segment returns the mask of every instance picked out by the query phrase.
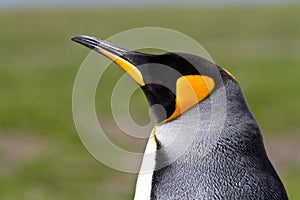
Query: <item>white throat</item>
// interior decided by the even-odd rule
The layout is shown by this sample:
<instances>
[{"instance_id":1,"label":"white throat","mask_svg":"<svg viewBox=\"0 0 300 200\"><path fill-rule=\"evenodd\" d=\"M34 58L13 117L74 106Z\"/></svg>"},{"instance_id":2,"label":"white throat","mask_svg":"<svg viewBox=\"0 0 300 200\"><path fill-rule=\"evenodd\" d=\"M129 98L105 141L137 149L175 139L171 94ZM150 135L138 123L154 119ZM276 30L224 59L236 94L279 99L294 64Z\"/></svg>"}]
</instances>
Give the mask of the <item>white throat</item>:
<instances>
[{"instance_id":1,"label":"white throat","mask_svg":"<svg viewBox=\"0 0 300 200\"><path fill-rule=\"evenodd\" d=\"M151 196L152 182L153 173L155 169L156 162L155 162L157 146L155 138L155 133L156 127L154 127L148 141L145 151L142 163L138 177L136 187L134 200L150 200Z\"/></svg>"}]
</instances>

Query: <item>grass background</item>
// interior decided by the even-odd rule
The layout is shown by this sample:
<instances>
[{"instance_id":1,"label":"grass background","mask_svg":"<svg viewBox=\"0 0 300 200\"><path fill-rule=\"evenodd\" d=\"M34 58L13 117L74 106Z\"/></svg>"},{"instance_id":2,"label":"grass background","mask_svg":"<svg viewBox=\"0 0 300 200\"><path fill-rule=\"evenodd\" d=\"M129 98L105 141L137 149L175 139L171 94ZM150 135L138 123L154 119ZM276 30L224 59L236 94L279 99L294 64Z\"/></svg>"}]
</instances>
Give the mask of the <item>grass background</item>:
<instances>
[{"instance_id":1,"label":"grass background","mask_svg":"<svg viewBox=\"0 0 300 200\"><path fill-rule=\"evenodd\" d=\"M273 143L269 153L276 157L283 145L290 159L276 162L276 167L287 189L290 199L300 199L300 160L299 156L300 108L299 78L300 72L300 6L266 7L238 7L152 8L136 9L100 8L71 10L30 10L0 11L0 53L1 57L0 68L0 199L8 200L21 199L25 200L52 199L62 200L67 199L132 199L136 175L119 172L108 168L97 161L89 154L80 141L73 123L71 107L72 89L77 70L89 51L69 41L70 36L81 34L95 35L104 39L127 29L146 26L156 26L170 28L184 33L195 39L206 48L217 64L226 68L236 76L243 90L249 105L261 127L265 138L276 138L278 142ZM112 83L124 73L118 67L112 66L107 72L106 90L97 96L97 107L109 115L107 108ZM137 92L135 101L139 105L141 116L148 112L142 94ZM102 104L101 99L106 99Z\"/></svg>"}]
</instances>

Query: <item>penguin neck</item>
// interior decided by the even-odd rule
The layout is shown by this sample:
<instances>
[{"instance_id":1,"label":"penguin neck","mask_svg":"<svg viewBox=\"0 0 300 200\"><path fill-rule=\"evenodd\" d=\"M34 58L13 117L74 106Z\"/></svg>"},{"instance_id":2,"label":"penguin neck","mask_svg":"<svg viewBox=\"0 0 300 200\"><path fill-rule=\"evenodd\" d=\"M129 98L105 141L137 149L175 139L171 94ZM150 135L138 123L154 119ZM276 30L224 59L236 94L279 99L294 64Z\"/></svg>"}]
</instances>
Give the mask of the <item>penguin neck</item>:
<instances>
[{"instance_id":1,"label":"penguin neck","mask_svg":"<svg viewBox=\"0 0 300 200\"><path fill-rule=\"evenodd\" d=\"M178 118L174 120L156 127L155 134L158 148L156 152L155 163L155 171L152 175L151 188L151 195L149 199L210 199L216 197L238 198L246 193L245 186L250 188L251 197L259 198L261 194L257 194L251 190L261 191L262 185L268 185L266 189L272 192L274 187L268 184L283 187L265 152L260 131L253 117L248 108L238 84L234 80L230 80L224 83L224 87L216 89L209 97L189 110ZM235 196L233 191L238 191Z\"/></svg>"},{"instance_id":2,"label":"penguin neck","mask_svg":"<svg viewBox=\"0 0 300 200\"><path fill-rule=\"evenodd\" d=\"M155 135L156 137L158 149L156 159L156 169L162 168L171 164L174 162L189 149L192 148L197 147L197 154L203 157L218 140L225 122L226 114L226 102L225 87L219 87L208 97L185 112L177 118L167 123L162 124L156 127Z\"/></svg>"},{"instance_id":3,"label":"penguin neck","mask_svg":"<svg viewBox=\"0 0 300 200\"><path fill-rule=\"evenodd\" d=\"M136 191L135 200L143 199L151 199L150 194L151 196L157 192L157 186L160 182L169 183L174 186L178 184L176 179L169 179L180 171L189 172L187 176L181 177L189 179L195 176L203 181L206 178L200 174L206 172L205 167L210 166L212 162L215 167L225 167L217 165L214 159L217 156L224 158L232 154L247 154L252 151L260 151L260 153L255 153L256 157L258 155L265 157L261 160L267 160L261 138L260 132L256 123L250 112L244 99L240 88L236 82L232 80L225 80L223 86L215 89L212 94L201 102L190 109L177 118L169 122L156 126L155 134L156 146L157 150L152 158L152 162L148 163L145 156L142 166L153 167L153 171L147 175L140 174L138 179ZM233 148L227 152L221 152L218 148L221 144L229 147L222 150L226 151L230 148Z\"/></svg>"},{"instance_id":4,"label":"penguin neck","mask_svg":"<svg viewBox=\"0 0 300 200\"><path fill-rule=\"evenodd\" d=\"M237 122L239 122L239 118L243 117L243 122L247 121L254 129L258 129L254 133L255 137L261 137L256 122L251 114L245 101L241 90L237 83L233 80L226 80L223 86L215 89L211 94L211 95L190 109L174 120L156 127L155 135L157 140L156 169L159 169L172 164L183 155L186 155L194 157L189 162L193 160L201 161L204 157L214 149L219 141L234 136L240 140L244 140L243 135L238 135L236 136L234 131L230 132L228 126L232 126L235 127ZM233 117L233 120L228 120L228 116ZM248 131L243 133L248 136ZM239 126L243 127L242 122Z\"/></svg>"}]
</instances>

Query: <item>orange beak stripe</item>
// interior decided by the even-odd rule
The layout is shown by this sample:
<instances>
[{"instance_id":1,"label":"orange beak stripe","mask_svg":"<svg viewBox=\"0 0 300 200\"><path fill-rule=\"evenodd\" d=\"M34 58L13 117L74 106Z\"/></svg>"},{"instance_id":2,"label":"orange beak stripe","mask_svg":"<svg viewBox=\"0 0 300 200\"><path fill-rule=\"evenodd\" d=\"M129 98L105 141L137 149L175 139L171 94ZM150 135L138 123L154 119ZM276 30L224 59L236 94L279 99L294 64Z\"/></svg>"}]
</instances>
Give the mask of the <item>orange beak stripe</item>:
<instances>
[{"instance_id":1,"label":"orange beak stripe","mask_svg":"<svg viewBox=\"0 0 300 200\"><path fill-rule=\"evenodd\" d=\"M141 72L133 65L129 62L105 50L102 49L98 51L107 57L117 64L119 66L135 80L140 86L144 86L145 85Z\"/></svg>"}]
</instances>

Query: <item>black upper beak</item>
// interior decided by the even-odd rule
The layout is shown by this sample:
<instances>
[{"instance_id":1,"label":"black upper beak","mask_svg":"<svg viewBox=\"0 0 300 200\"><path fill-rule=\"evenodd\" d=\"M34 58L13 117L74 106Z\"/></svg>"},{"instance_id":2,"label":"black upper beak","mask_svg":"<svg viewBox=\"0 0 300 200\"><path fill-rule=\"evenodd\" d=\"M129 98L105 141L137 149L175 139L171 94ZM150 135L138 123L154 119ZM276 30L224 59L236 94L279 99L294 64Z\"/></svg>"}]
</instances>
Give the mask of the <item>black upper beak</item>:
<instances>
[{"instance_id":1,"label":"black upper beak","mask_svg":"<svg viewBox=\"0 0 300 200\"><path fill-rule=\"evenodd\" d=\"M126 53L130 52L130 51L113 45L104 41L98 39L94 37L82 35L78 35L71 38L72 41L79 43L89 48L98 52L100 51L98 50L104 50L117 56L121 56L125 54Z\"/></svg>"},{"instance_id":2,"label":"black upper beak","mask_svg":"<svg viewBox=\"0 0 300 200\"><path fill-rule=\"evenodd\" d=\"M75 36L70 39L73 41L79 43L99 53L100 53L113 61L118 65L127 73L141 86L145 85L141 72L136 66L129 58L129 57L134 55L138 53L121 48L117 47L113 45L98 39L94 37L89 36L79 35L80 36Z\"/></svg>"}]
</instances>

